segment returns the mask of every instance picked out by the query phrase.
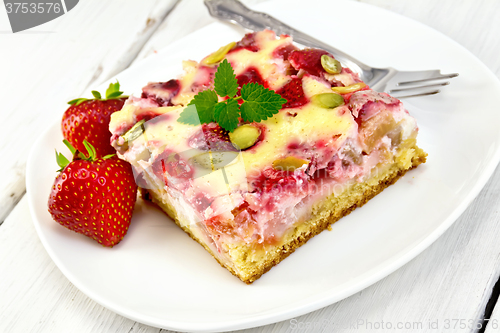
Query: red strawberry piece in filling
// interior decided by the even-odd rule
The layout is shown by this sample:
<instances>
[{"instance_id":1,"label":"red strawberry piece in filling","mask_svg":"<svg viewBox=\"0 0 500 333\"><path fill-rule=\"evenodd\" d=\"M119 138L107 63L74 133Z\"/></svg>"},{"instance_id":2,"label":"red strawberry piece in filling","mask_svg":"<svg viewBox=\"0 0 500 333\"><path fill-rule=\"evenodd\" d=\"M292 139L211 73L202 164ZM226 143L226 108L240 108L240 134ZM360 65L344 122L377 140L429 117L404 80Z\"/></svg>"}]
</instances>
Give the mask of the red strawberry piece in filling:
<instances>
[{"instance_id":1,"label":"red strawberry piece in filling","mask_svg":"<svg viewBox=\"0 0 500 333\"><path fill-rule=\"evenodd\" d=\"M304 196L309 189L310 183L308 175L303 172L298 172L278 170L272 168L268 168L263 170L261 174L250 181L252 188L253 195L257 195L259 204L256 206L250 207L256 211L263 209L268 212L273 212L281 205L288 200Z\"/></svg>"},{"instance_id":2,"label":"red strawberry piece in filling","mask_svg":"<svg viewBox=\"0 0 500 333\"><path fill-rule=\"evenodd\" d=\"M267 168L257 177L250 182L256 192L269 192L273 191L282 190L288 191L295 187L299 183L296 176L293 171L279 170L272 168Z\"/></svg>"},{"instance_id":3,"label":"red strawberry piece in filling","mask_svg":"<svg viewBox=\"0 0 500 333\"><path fill-rule=\"evenodd\" d=\"M194 197L191 201L191 202L194 206L199 212L203 212L210 206L213 201L210 197L205 194L201 192L198 192Z\"/></svg>"},{"instance_id":4,"label":"red strawberry piece in filling","mask_svg":"<svg viewBox=\"0 0 500 333\"><path fill-rule=\"evenodd\" d=\"M305 96L302 85L302 78L293 78L288 84L276 91L276 93L280 95L288 101L283 105L282 109L289 108L296 108L304 105L308 103L309 99Z\"/></svg>"},{"instance_id":5,"label":"red strawberry piece in filling","mask_svg":"<svg viewBox=\"0 0 500 333\"><path fill-rule=\"evenodd\" d=\"M228 221L227 220L223 220L220 216L216 216L206 220L203 222L205 226L209 231L211 234L216 235L234 236L236 231L235 226Z\"/></svg>"},{"instance_id":6,"label":"red strawberry piece in filling","mask_svg":"<svg viewBox=\"0 0 500 333\"><path fill-rule=\"evenodd\" d=\"M194 173L194 168L188 164L186 160L182 158L180 154L169 150L166 150L157 156L155 160L152 164L152 171L158 178L163 179L165 184L167 185L171 184L169 177L185 180L191 178Z\"/></svg>"},{"instance_id":7,"label":"red strawberry piece in filling","mask_svg":"<svg viewBox=\"0 0 500 333\"><path fill-rule=\"evenodd\" d=\"M247 68L244 72L236 77L239 86L239 90L244 84L252 83L256 83L262 85L267 88L268 86L267 82L265 81L264 81L257 68L256 68L252 66Z\"/></svg>"},{"instance_id":8,"label":"red strawberry piece in filling","mask_svg":"<svg viewBox=\"0 0 500 333\"><path fill-rule=\"evenodd\" d=\"M374 116L383 110L387 110L391 111L400 107L401 101L385 93L377 92L370 89L362 89L349 95L349 102L346 104L354 117L358 123L366 120Z\"/></svg>"},{"instance_id":9,"label":"red strawberry piece in filling","mask_svg":"<svg viewBox=\"0 0 500 333\"><path fill-rule=\"evenodd\" d=\"M229 139L228 132L223 129L217 124L213 123L208 124L203 124L201 129L188 139L188 145L193 148L205 151L211 150L214 151L238 151L232 144Z\"/></svg>"},{"instance_id":10,"label":"red strawberry piece in filling","mask_svg":"<svg viewBox=\"0 0 500 333\"><path fill-rule=\"evenodd\" d=\"M334 57L326 51L320 49L308 48L310 49L298 50L292 51L289 56L288 59L293 67L297 70L303 70L307 72L312 75L319 76L326 72L323 68L321 64L321 55L328 55Z\"/></svg>"},{"instance_id":11,"label":"red strawberry piece in filling","mask_svg":"<svg viewBox=\"0 0 500 333\"><path fill-rule=\"evenodd\" d=\"M344 94L341 96L344 98L344 102L346 105L350 103L350 100L353 94L359 91L362 91L371 90L371 89L368 85L355 92Z\"/></svg>"},{"instance_id":12,"label":"red strawberry piece in filling","mask_svg":"<svg viewBox=\"0 0 500 333\"><path fill-rule=\"evenodd\" d=\"M262 85L266 88L268 88L269 87L267 81L264 80L260 74L257 68L256 68L252 66L247 68L244 72L236 77L238 84L238 95L240 95L240 91L242 86L249 83L256 83ZM238 103L241 104L243 103L243 100L239 100Z\"/></svg>"},{"instance_id":13,"label":"red strawberry piece in filling","mask_svg":"<svg viewBox=\"0 0 500 333\"><path fill-rule=\"evenodd\" d=\"M180 90L180 81L173 79L166 82L162 82L150 83L144 87L141 97L143 98L147 98L156 102L161 106L172 106L172 98L176 96Z\"/></svg>"},{"instance_id":14,"label":"red strawberry piece in filling","mask_svg":"<svg viewBox=\"0 0 500 333\"><path fill-rule=\"evenodd\" d=\"M170 115L167 114L157 113L151 110L146 110L148 111L142 112L136 116L136 122L138 122L142 120L144 120L150 124L156 123L157 122L161 120L162 121L166 121L169 117L170 119ZM156 117L161 116L162 116L161 119Z\"/></svg>"},{"instance_id":15,"label":"red strawberry piece in filling","mask_svg":"<svg viewBox=\"0 0 500 333\"><path fill-rule=\"evenodd\" d=\"M289 45L282 46L278 48L276 48L273 52L273 57L277 58L281 58L286 61L288 59L291 52L294 51L298 50L298 48L292 44L287 44Z\"/></svg>"},{"instance_id":16,"label":"red strawberry piece in filling","mask_svg":"<svg viewBox=\"0 0 500 333\"><path fill-rule=\"evenodd\" d=\"M255 37L256 33L248 33L238 42L237 42L235 47L227 53L231 53L239 50L244 49L248 50L252 52L258 52L259 48L256 43Z\"/></svg>"}]
</instances>

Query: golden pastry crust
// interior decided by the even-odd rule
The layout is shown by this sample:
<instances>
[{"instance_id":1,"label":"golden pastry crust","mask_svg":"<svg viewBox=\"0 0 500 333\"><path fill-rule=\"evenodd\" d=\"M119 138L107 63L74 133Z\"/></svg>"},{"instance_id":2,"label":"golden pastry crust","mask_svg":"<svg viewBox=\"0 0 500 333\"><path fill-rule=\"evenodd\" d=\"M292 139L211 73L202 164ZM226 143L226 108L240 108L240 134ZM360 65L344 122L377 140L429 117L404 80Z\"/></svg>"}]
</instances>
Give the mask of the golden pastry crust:
<instances>
[{"instance_id":1,"label":"golden pastry crust","mask_svg":"<svg viewBox=\"0 0 500 333\"><path fill-rule=\"evenodd\" d=\"M383 173L375 173L367 181L360 183L355 183L338 195L332 194L320 202L314 205L310 216L305 220L298 223L282 237L281 243L274 245L267 245L264 249L256 250L253 245L243 244L227 249L230 258L235 267L222 263L207 244L196 237L191 230L179 221L175 211L170 204L162 202L161 198L156 198L155 193L142 190L143 198L156 204L180 227L192 238L203 246L221 265L248 285L252 283L288 256L314 236L329 228L332 224L350 213L355 209L362 206L375 196L394 183L408 171L425 162L427 154L421 149L416 146L411 146L400 151L394 162L385 168ZM412 164L400 161L411 161Z\"/></svg>"}]
</instances>

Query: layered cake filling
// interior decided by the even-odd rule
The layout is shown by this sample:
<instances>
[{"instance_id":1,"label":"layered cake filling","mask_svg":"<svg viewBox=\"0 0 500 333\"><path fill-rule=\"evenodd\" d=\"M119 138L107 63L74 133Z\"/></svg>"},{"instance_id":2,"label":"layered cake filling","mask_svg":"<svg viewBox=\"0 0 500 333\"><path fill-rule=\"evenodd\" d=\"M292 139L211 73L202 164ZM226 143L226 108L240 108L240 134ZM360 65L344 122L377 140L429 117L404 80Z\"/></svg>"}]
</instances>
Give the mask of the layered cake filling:
<instances>
[{"instance_id":1,"label":"layered cake filling","mask_svg":"<svg viewBox=\"0 0 500 333\"><path fill-rule=\"evenodd\" d=\"M301 223L311 218L316 203L327 198L344 194L358 184L381 178L390 168L408 169L412 167L417 131L417 126L400 101L386 94L373 91L360 80L357 74L341 66L325 51L317 49L299 50L286 35L276 37L274 32L268 30L246 35L241 41L229 44L198 62L184 61L184 76L170 81L151 83L144 87L140 97L130 97L121 111L113 114L110 126L112 142L119 156L132 164L139 185L150 192L154 200L188 232L204 245L223 264L230 267L238 274L239 269L231 259L231 251L240 246L256 252L281 244L289 233ZM227 59L234 70L240 88L246 83L258 83L280 94L287 101L276 115L257 123L247 123L240 119L237 129L230 133L215 123L188 125L178 121L180 115L197 93L213 87L214 76L221 59Z\"/></svg>"}]
</instances>

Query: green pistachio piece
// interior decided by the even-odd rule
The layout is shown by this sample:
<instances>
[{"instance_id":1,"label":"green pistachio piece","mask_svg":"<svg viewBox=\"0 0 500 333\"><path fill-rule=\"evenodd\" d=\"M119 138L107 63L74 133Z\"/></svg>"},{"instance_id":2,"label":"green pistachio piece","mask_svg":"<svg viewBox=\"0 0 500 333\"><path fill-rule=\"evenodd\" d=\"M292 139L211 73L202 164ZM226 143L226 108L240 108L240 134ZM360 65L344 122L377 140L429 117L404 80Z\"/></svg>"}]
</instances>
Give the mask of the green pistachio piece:
<instances>
[{"instance_id":1,"label":"green pistachio piece","mask_svg":"<svg viewBox=\"0 0 500 333\"><path fill-rule=\"evenodd\" d=\"M220 48L205 58L202 62L203 65L212 65L217 63L223 60L225 56L236 44L235 42L232 42Z\"/></svg>"},{"instance_id":2,"label":"green pistachio piece","mask_svg":"<svg viewBox=\"0 0 500 333\"><path fill-rule=\"evenodd\" d=\"M256 127L250 124L246 124L236 128L234 131L229 133L230 141L240 149L243 150L248 148L254 145L257 141L260 135L260 130Z\"/></svg>"},{"instance_id":3,"label":"green pistachio piece","mask_svg":"<svg viewBox=\"0 0 500 333\"><path fill-rule=\"evenodd\" d=\"M341 72L342 71L342 67L339 61L327 55L322 55L321 58L321 64L327 73L332 74L337 74Z\"/></svg>"},{"instance_id":4,"label":"green pistachio piece","mask_svg":"<svg viewBox=\"0 0 500 333\"><path fill-rule=\"evenodd\" d=\"M312 103L318 106L325 108L335 108L339 106L344 104L344 99L341 95L334 93L321 93L323 94L318 94L311 97L311 99Z\"/></svg>"},{"instance_id":5,"label":"green pistachio piece","mask_svg":"<svg viewBox=\"0 0 500 333\"><path fill-rule=\"evenodd\" d=\"M364 82L360 82L349 86L343 87L341 86L337 87L333 87L331 88L332 90L333 91L340 94L344 94L351 93L362 89L367 86L366 85Z\"/></svg>"},{"instance_id":6,"label":"green pistachio piece","mask_svg":"<svg viewBox=\"0 0 500 333\"><path fill-rule=\"evenodd\" d=\"M208 151L210 152L203 153L195 156L190 159L192 163L200 166L206 169L213 170L213 171L221 169L233 163L236 159L238 155L238 152L231 151L219 152L214 152Z\"/></svg>"},{"instance_id":7,"label":"green pistachio piece","mask_svg":"<svg viewBox=\"0 0 500 333\"><path fill-rule=\"evenodd\" d=\"M288 157L280 159L273 161L273 168L277 170L288 171L293 171L301 167L305 164L309 164L309 161L297 158L293 156L288 156Z\"/></svg>"},{"instance_id":8,"label":"green pistachio piece","mask_svg":"<svg viewBox=\"0 0 500 333\"><path fill-rule=\"evenodd\" d=\"M130 142L136 139L145 131L145 127L144 126L145 120L143 119L138 122L129 130L124 134L122 135L123 139L127 142Z\"/></svg>"}]
</instances>

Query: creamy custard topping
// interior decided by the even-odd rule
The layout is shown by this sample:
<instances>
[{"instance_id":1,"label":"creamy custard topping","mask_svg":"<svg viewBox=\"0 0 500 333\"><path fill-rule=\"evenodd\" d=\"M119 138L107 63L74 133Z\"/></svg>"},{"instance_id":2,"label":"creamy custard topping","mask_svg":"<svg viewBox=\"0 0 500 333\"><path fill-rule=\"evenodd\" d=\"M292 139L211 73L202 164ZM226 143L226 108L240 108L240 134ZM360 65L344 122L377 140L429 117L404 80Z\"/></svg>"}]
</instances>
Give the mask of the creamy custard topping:
<instances>
[{"instance_id":1,"label":"creamy custard topping","mask_svg":"<svg viewBox=\"0 0 500 333\"><path fill-rule=\"evenodd\" d=\"M328 52L314 49L298 50L289 36L276 37L273 31L265 31L248 34L222 57L231 63L240 86L252 82L258 83L281 94L287 101L280 112L264 121L254 125L260 135L254 144L241 151L231 143L228 133L214 123L195 126L178 123L179 115L198 92L211 88L218 63L208 64L207 57L199 63L195 61L184 61L185 76L165 82L151 83L144 87L141 97L130 97L121 111L113 114L111 120L112 144L117 150L119 156L132 164L141 186L163 193L185 210L190 206L195 213L190 215L193 223L201 223L213 242L223 239L227 242L265 243L273 241L300 220L300 215L307 210L301 203L332 185L364 180L376 167L391 160L401 143L417 136L416 122L406 111L399 100L364 87L356 74L344 67L338 74L327 73L321 66L320 57ZM322 104L316 97L322 94L334 94L331 88L355 85L359 90L338 96L343 103L335 107Z\"/></svg>"}]
</instances>

